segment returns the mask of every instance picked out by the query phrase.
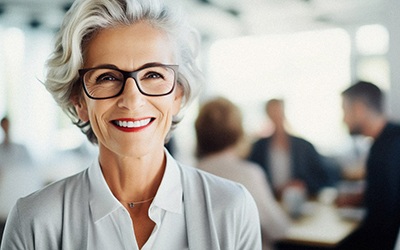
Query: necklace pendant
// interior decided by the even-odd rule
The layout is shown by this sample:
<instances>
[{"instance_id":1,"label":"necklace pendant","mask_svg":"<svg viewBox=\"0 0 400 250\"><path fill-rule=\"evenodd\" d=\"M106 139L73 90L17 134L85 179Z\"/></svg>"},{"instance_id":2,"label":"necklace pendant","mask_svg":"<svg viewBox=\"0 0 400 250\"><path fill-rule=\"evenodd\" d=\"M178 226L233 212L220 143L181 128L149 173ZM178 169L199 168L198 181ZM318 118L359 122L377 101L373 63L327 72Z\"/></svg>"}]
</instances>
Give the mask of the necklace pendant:
<instances>
[{"instance_id":1,"label":"necklace pendant","mask_svg":"<svg viewBox=\"0 0 400 250\"><path fill-rule=\"evenodd\" d=\"M128 203L129 207L132 208L136 205L135 204L131 202L132 203Z\"/></svg>"}]
</instances>

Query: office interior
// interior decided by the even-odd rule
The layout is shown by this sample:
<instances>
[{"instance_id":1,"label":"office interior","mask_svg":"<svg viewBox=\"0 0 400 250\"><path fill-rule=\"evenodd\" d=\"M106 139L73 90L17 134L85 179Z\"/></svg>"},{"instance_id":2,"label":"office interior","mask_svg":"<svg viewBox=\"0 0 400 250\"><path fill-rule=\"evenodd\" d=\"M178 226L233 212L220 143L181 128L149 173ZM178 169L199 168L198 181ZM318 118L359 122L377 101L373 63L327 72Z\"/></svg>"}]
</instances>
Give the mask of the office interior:
<instances>
[{"instance_id":1,"label":"office interior","mask_svg":"<svg viewBox=\"0 0 400 250\"><path fill-rule=\"evenodd\" d=\"M373 82L387 93L387 112L394 121L400 120L400 13L400 2L396 0L181 0L167 0L173 8L180 8L187 13L190 21L199 31L202 43L199 61L204 73L206 83L199 98L187 111L184 119L174 134L178 160L191 165L195 164L194 150L195 140L193 124L199 105L204 101L214 96L225 96L240 107L244 116L244 126L250 139L268 135L270 128L264 112L264 103L271 98L281 98L285 100L287 118L294 133L312 142L320 153L344 163L367 152L370 140L366 138L351 138L342 120L340 92L356 80L361 79ZM62 18L72 1L68 0L2 0L0 7L0 116L8 115L11 122L11 137L14 142L25 145L32 156L32 166L42 180L47 183L75 173L88 166L95 156L96 150L58 107L40 82L44 79L44 64L51 51L55 32L61 24Z\"/></svg>"}]
</instances>

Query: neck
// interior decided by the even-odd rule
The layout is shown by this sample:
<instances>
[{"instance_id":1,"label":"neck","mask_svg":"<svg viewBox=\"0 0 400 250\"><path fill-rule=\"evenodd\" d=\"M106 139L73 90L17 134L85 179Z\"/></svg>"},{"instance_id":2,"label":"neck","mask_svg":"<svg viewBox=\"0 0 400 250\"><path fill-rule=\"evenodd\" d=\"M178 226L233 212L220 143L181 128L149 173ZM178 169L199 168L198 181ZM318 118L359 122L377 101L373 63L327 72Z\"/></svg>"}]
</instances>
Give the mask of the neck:
<instances>
[{"instance_id":1,"label":"neck","mask_svg":"<svg viewBox=\"0 0 400 250\"><path fill-rule=\"evenodd\" d=\"M139 157L122 157L104 148L100 148L100 155L99 159L103 174L110 189L116 198L121 201L133 202L146 200L155 196L162 179L164 172L166 163L164 151L157 152L156 154L147 155Z\"/></svg>"},{"instance_id":2,"label":"neck","mask_svg":"<svg viewBox=\"0 0 400 250\"><path fill-rule=\"evenodd\" d=\"M274 133L272 138L272 142L275 146L286 149L289 147L289 137L285 130L283 129L276 129Z\"/></svg>"}]
</instances>

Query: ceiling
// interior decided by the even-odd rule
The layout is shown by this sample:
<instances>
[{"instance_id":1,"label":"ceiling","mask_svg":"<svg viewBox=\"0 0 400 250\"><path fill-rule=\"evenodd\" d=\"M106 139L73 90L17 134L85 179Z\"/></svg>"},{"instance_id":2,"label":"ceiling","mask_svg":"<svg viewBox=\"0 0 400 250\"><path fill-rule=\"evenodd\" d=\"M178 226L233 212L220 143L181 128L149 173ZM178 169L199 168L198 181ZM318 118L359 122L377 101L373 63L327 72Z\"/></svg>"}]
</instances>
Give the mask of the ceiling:
<instances>
[{"instance_id":1,"label":"ceiling","mask_svg":"<svg viewBox=\"0 0 400 250\"><path fill-rule=\"evenodd\" d=\"M227 37L231 36L289 32L330 27L349 27L373 23L381 23L384 17L385 0L245 0L164 0L175 5L181 5L189 14L191 21L201 32L205 37ZM61 23L62 17L71 4L72 0L1 0L0 5L0 25L7 27L13 26L25 29L57 30Z\"/></svg>"}]
</instances>

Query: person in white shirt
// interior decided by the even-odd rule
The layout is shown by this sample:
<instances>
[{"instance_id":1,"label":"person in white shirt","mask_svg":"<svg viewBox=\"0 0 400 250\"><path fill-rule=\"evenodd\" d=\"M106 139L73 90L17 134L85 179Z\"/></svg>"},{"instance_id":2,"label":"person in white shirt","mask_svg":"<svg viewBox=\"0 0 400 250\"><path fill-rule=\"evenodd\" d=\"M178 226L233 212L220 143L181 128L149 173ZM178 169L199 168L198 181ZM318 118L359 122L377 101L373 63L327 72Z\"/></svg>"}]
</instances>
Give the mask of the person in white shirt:
<instances>
[{"instance_id":1,"label":"person in white shirt","mask_svg":"<svg viewBox=\"0 0 400 250\"><path fill-rule=\"evenodd\" d=\"M255 199L259 212L263 238L263 249L273 249L274 243L283 238L291 223L288 216L275 199L264 172L260 166L242 158L238 149L244 137L244 130L242 124L242 118L240 110L234 103L227 99L222 97L218 97L208 101L201 106L195 125L197 144L198 168L224 178L243 184L249 191Z\"/></svg>"},{"instance_id":2,"label":"person in white shirt","mask_svg":"<svg viewBox=\"0 0 400 250\"><path fill-rule=\"evenodd\" d=\"M182 118L182 111L195 98L201 74L196 64L197 34L179 14L166 7L162 0L76 0L67 14L57 37L54 51L47 62L47 73L44 85L63 109L82 130L91 142L98 144L98 157L89 168L75 175L59 181L18 201L7 220L1 250L18 249L195 249L261 249L261 236L256 204L250 194L243 186L182 165L173 159L164 147L173 129Z\"/></svg>"}]
</instances>

